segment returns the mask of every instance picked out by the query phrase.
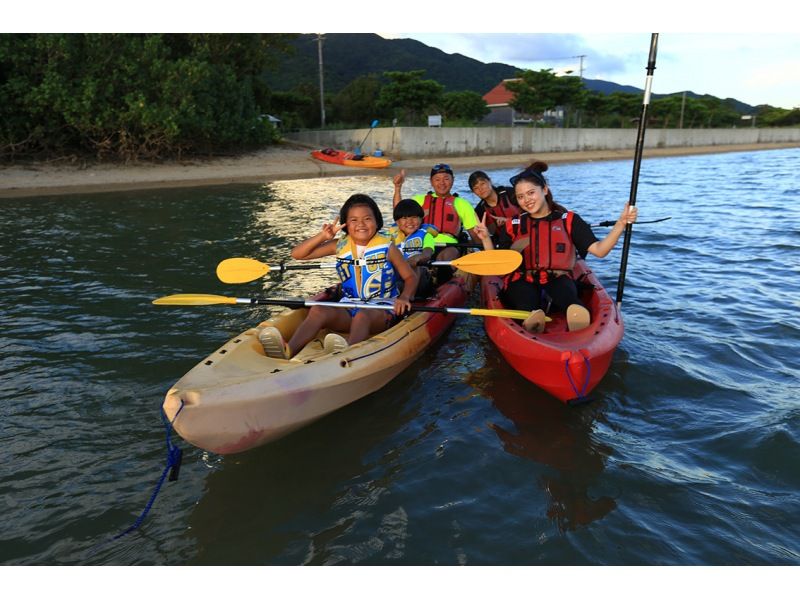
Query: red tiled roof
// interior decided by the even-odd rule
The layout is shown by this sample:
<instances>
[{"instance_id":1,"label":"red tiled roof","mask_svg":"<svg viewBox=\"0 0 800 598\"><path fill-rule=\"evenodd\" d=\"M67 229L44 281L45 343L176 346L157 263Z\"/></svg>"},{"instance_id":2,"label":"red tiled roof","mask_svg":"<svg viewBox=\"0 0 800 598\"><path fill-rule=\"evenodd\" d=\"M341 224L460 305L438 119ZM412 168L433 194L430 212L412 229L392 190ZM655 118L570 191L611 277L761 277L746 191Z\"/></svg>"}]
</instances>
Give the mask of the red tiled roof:
<instances>
[{"instance_id":1,"label":"red tiled roof","mask_svg":"<svg viewBox=\"0 0 800 598\"><path fill-rule=\"evenodd\" d=\"M483 96L484 101L490 106L507 106L514 97L514 94L505 87L505 81L515 81L519 79L509 79L501 82Z\"/></svg>"}]
</instances>

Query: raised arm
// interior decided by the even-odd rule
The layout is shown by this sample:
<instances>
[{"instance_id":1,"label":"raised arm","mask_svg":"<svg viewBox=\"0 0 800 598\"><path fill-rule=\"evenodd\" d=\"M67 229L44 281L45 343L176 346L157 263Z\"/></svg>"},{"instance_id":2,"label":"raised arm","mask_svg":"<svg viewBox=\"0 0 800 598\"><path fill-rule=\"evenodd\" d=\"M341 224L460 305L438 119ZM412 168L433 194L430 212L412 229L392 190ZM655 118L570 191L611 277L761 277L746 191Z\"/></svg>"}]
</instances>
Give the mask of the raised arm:
<instances>
[{"instance_id":1,"label":"raised arm","mask_svg":"<svg viewBox=\"0 0 800 598\"><path fill-rule=\"evenodd\" d=\"M394 176L393 180L394 188L393 203L393 207L397 205L397 204L402 198L401 190L403 185L405 181L405 177L406 173L404 169L401 169L400 173Z\"/></svg>"},{"instance_id":2,"label":"raised arm","mask_svg":"<svg viewBox=\"0 0 800 598\"><path fill-rule=\"evenodd\" d=\"M336 245L335 236L344 226L338 223L340 217L337 217L333 223L327 223L323 224L321 231L312 237L305 240L292 249L291 254L292 258L300 260L314 259L320 257L332 255L336 254Z\"/></svg>"}]
</instances>

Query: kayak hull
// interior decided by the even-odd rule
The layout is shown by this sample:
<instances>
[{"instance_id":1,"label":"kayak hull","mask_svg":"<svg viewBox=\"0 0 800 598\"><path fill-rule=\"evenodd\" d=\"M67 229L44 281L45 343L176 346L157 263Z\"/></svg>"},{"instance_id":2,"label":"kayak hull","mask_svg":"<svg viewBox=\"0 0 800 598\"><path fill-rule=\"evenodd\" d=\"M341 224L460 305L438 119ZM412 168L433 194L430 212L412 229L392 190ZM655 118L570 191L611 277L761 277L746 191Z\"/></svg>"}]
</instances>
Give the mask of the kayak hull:
<instances>
[{"instance_id":1,"label":"kayak hull","mask_svg":"<svg viewBox=\"0 0 800 598\"><path fill-rule=\"evenodd\" d=\"M359 159L355 159L356 155L352 152L348 152L328 148L324 150L315 150L311 152L312 157L321 161L346 166L360 168L387 168L393 161L385 157L363 156Z\"/></svg>"},{"instance_id":2,"label":"kayak hull","mask_svg":"<svg viewBox=\"0 0 800 598\"><path fill-rule=\"evenodd\" d=\"M284 312L235 337L194 367L167 392L163 405L164 411L177 433L186 441L200 448L219 454L239 453L276 440L383 387L412 363L451 326L456 316L444 313L414 312L386 331L338 352L326 353L322 346L325 329L290 361L267 358L257 335L264 326L276 326L287 338L309 311L304 308ZM457 276L437 290L437 295L424 304L437 307L461 307L467 300L468 279ZM331 297L324 291L315 300L327 300Z\"/></svg>"},{"instance_id":3,"label":"kayak hull","mask_svg":"<svg viewBox=\"0 0 800 598\"><path fill-rule=\"evenodd\" d=\"M591 315L590 327L579 331L568 332L564 314L548 314L552 319L542 333L530 333L523 328L520 321L503 318L484 318L484 325L488 336L512 368L551 395L566 403L585 401L607 372L615 350L624 335L624 324L618 307L583 260L579 260L573 271L574 278L589 283L594 288L583 290L581 298ZM495 276L482 277L481 291L483 306L492 309L505 309L501 299L502 278Z\"/></svg>"}]
</instances>

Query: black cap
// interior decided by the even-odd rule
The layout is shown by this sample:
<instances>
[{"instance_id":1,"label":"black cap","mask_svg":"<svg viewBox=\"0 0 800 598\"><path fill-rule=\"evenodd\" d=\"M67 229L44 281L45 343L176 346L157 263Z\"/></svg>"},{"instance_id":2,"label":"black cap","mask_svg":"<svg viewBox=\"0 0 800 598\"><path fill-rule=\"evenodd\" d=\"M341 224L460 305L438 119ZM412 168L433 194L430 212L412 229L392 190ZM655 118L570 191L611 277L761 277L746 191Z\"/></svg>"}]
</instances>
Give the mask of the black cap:
<instances>
[{"instance_id":1,"label":"black cap","mask_svg":"<svg viewBox=\"0 0 800 598\"><path fill-rule=\"evenodd\" d=\"M430 177L432 177L437 174L444 172L448 174L452 177L454 177L453 171L449 165L442 163L440 163L433 166L431 170Z\"/></svg>"},{"instance_id":2,"label":"black cap","mask_svg":"<svg viewBox=\"0 0 800 598\"><path fill-rule=\"evenodd\" d=\"M469 177L468 184L471 191L479 180L485 180L489 181L490 177L486 173L482 171L475 171Z\"/></svg>"}]
</instances>

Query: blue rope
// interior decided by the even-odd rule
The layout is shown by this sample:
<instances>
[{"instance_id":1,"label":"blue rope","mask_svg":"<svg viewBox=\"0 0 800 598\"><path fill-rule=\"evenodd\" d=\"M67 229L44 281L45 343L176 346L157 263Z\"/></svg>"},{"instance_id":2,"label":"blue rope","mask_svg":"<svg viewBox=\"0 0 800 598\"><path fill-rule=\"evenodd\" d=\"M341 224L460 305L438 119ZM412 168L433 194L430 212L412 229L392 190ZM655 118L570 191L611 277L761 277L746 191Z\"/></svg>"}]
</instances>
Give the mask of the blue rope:
<instances>
[{"instance_id":1,"label":"blue rope","mask_svg":"<svg viewBox=\"0 0 800 598\"><path fill-rule=\"evenodd\" d=\"M165 467L153 493L144 509L137 519L129 528L112 538L112 540L116 540L124 536L138 528L142 523L151 509L167 475L171 470L170 481L177 481L182 459L182 450L173 443L171 439L171 435L172 425L184 406L183 400L171 423L167 418L162 408L161 415L166 431L166 438L167 458Z\"/></svg>"},{"instance_id":2,"label":"blue rope","mask_svg":"<svg viewBox=\"0 0 800 598\"><path fill-rule=\"evenodd\" d=\"M88 555L93 555L103 546L126 535L139 527L146 517L154 503L168 472L170 472L169 481L177 481L182 459L182 450L173 443L171 439L171 435L172 425L184 406L184 402L181 400L181 404L172 421L167 420L166 415L162 408L161 413L162 420L165 426L166 432L167 459L166 464L154 491L146 506L140 515L132 525L124 531L109 539L96 545L88 551Z\"/></svg>"},{"instance_id":3,"label":"blue rope","mask_svg":"<svg viewBox=\"0 0 800 598\"><path fill-rule=\"evenodd\" d=\"M581 391L579 391L573 380L569 367L570 359L565 360L565 372L572 388L576 395L576 398L580 401L586 400L585 392L588 386L591 374L591 362L583 353L579 353L584 359L587 369L587 374Z\"/></svg>"}]
</instances>

